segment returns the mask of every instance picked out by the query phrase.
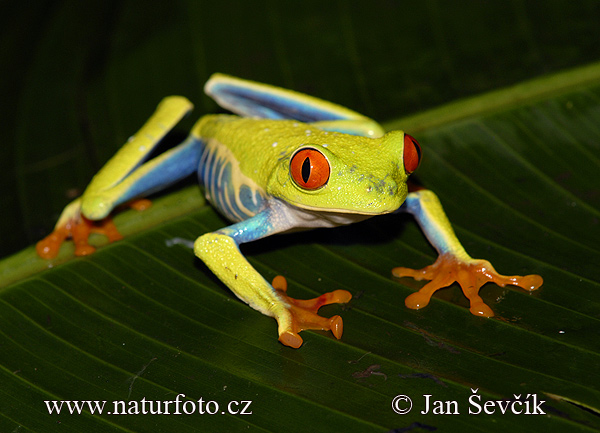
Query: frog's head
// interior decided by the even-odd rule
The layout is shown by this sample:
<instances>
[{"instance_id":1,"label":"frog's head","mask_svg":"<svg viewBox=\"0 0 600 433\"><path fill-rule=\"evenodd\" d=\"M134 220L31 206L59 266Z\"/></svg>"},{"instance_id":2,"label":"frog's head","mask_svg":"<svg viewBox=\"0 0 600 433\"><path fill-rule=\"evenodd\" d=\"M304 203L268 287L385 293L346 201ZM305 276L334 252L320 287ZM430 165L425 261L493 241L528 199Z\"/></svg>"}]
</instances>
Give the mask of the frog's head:
<instances>
[{"instance_id":1,"label":"frog's head","mask_svg":"<svg viewBox=\"0 0 600 433\"><path fill-rule=\"evenodd\" d=\"M268 181L267 192L297 207L318 211L372 215L391 212L399 208L404 201L408 191L406 181L408 177L419 165L421 154L420 148L415 139L401 131L392 131L379 138L367 138L335 133L326 135L322 134L312 134L310 142L303 143L281 159Z\"/></svg>"}]
</instances>

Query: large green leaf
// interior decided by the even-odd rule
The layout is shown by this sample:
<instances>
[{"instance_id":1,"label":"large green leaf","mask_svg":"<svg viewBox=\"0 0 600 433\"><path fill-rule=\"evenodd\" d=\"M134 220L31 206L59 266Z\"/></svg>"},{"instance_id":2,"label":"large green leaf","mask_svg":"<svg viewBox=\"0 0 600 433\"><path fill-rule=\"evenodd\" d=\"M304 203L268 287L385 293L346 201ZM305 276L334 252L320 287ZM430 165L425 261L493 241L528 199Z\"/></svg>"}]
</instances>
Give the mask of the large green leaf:
<instances>
[{"instance_id":1,"label":"large green leaf","mask_svg":"<svg viewBox=\"0 0 600 433\"><path fill-rule=\"evenodd\" d=\"M457 8L424 1L402 8L387 1L368 8L341 3L321 5L319 11L294 11L285 4L212 5L191 1L166 5L139 3L48 2L37 10L14 9L3 15L6 56L20 59L2 86L19 101L16 111L4 106L4 117L16 126L2 131L9 146L2 164L16 161L14 171L3 170L4 200L20 212L3 214L7 241L24 234L39 239L68 199L143 121L163 95L182 92L201 104L200 112L216 109L199 95L202 82L210 72L217 70L303 90L352 106L413 133L423 145L425 157L417 179L438 193L466 248L473 256L489 258L501 273L541 273L546 284L534 293L486 285L481 294L498 315L490 320L471 316L458 286L439 292L429 307L419 311L407 310L401 301L423 283L390 278L393 266L427 266L435 254L411 219L386 216L349 227L269 238L244 247L244 252L267 279L281 273L289 279L291 295L306 299L332 289L347 289L355 295L348 307L323 307L324 315L342 314L346 328L341 342L326 333L306 332L301 350L285 348L276 341L276 323L238 302L182 244L167 246L170 239L191 239L227 224L202 199L194 186L156 200L154 208L144 213L125 212L116 220L126 233L138 232L85 258L72 260L67 246L50 270L29 248L0 262L0 274L7 285L0 289L0 431L384 431L392 429L514 431L546 428L561 432L600 429L599 281L600 65L592 65L399 119L402 114L536 75L544 67L553 70L598 58L595 2L563 8L553 3L537 16L534 2L481 6L467 2ZM174 400L177 394L220 402L251 400L252 415L67 415L48 415L44 400L97 400L134 402ZM475 388L484 399L514 399L536 393L548 416L468 415L468 400ZM425 393L438 400L457 400L462 416L420 414ZM413 412L402 416L392 412L392 399L402 393L414 399Z\"/></svg>"},{"instance_id":2,"label":"large green leaf","mask_svg":"<svg viewBox=\"0 0 600 433\"><path fill-rule=\"evenodd\" d=\"M37 0L34 5L7 1L0 10L0 56L3 60L0 113L2 121L0 157L0 208L11 212L2 212L0 257L16 251L44 237L67 202L81 192L96 171L146 119L164 95L183 94L196 103L196 111L181 128L192 125L195 117L218 108L202 92L202 86L210 74L217 71L299 90L348 106L384 122L464 97L511 84L546 73L591 62L600 58L599 2L592 0L571 1L439 2L434 0L349 2L304 1L301 8L296 2L260 1L249 2L181 0L177 1Z\"/></svg>"}]
</instances>

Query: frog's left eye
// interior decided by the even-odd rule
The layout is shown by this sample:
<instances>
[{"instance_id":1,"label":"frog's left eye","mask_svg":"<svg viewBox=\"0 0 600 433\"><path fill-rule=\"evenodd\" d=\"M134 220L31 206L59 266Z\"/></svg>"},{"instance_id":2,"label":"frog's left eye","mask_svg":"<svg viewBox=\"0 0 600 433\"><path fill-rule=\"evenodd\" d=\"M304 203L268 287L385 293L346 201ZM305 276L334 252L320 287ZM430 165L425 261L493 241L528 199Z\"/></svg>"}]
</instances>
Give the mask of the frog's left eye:
<instances>
[{"instance_id":1,"label":"frog's left eye","mask_svg":"<svg viewBox=\"0 0 600 433\"><path fill-rule=\"evenodd\" d=\"M310 148L304 148L295 153L292 158L290 164L290 173L296 184L305 189L310 190L314 190L323 187L328 181L330 173L330 166L328 161L324 155L316 149Z\"/></svg>"},{"instance_id":2,"label":"frog's left eye","mask_svg":"<svg viewBox=\"0 0 600 433\"><path fill-rule=\"evenodd\" d=\"M420 146L416 140L411 136L405 133L404 138L404 153L403 157L405 169L408 175L413 172L418 168L421 158L421 150Z\"/></svg>"}]
</instances>

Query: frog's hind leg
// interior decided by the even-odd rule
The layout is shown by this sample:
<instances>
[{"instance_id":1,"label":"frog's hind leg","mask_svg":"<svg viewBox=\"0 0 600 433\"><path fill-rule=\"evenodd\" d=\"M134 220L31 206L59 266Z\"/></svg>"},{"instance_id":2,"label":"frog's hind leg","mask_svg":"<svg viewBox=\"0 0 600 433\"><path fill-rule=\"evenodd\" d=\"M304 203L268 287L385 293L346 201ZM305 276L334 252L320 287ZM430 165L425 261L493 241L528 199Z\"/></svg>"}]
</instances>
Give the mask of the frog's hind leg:
<instances>
[{"instance_id":1,"label":"frog's hind leg","mask_svg":"<svg viewBox=\"0 0 600 433\"><path fill-rule=\"evenodd\" d=\"M106 164L94 177L82 196L71 203L64 209L52 233L37 244L38 254L44 258L51 258L57 255L61 244L67 238L72 237L76 245L76 255L87 255L95 250L86 242L90 231L105 233L111 241L122 238L107 216L116 206L161 190L196 171L200 157L202 146L200 139L190 135L183 143L148 161L144 162L153 149L193 106L185 97L167 97L160 103L155 112L145 124Z\"/></svg>"},{"instance_id":2,"label":"frog's hind leg","mask_svg":"<svg viewBox=\"0 0 600 433\"><path fill-rule=\"evenodd\" d=\"M181 144L148 161L144 162L152 151L164 137L193 106L186 98L175 96L163 99L152 116L145 124L105 165L94 177L82 196L81 210L84 216L93 220L98 220L107 216L115 206L133 199L147 195L162 189L187 176L196 170L201 151L201 141L194 136L190 136Z\"/></svg>"},{"instance_id":3,"label":"frog's hind leg","mask_svg":"<svg viewBox=\"0 0 600 433\"><path fill-rule=\"evenodd\" d=\"M293 119L303 122L312 123L318 128L361 136L376 137L383 135L384 130L377 122L359 113L344 107L321 99L283 88L241 79L221 74L213 74L205 86L205 92L223 107L241 116L274 119Z\"/></svg>"}]
</instances>

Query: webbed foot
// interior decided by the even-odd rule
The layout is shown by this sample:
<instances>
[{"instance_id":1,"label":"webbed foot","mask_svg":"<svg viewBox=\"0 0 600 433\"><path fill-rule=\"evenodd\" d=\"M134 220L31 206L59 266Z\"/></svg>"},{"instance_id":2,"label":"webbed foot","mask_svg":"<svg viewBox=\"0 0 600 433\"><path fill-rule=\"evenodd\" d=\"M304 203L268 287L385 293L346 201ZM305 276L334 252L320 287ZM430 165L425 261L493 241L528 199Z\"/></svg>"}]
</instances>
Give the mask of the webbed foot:
<instances>
[{"instance_id":1,"label":"webbed foot","mask_svg":"<svg viewBox=\"0 0 600 433\"><path fill-rule=\"evenodd\" d=\"M328 318L317 315L317 312L321 306L336 303L346 303L350 301L352 296L347 290L336 290L308 300L298 300L290 297L286 294L287 288L287 280L282 276L278 276L273 279L272 286L277 292L289 305L288 311L291 315L291 323L286 330L280 333L279 340L282 344L295 348L299 348L303 341L299 334L302 330L331 330L334 335L337 339L341 338L343 331L343 319L338 315Z\"/></svg>"},{"instance_id":2,"label":"webbed foot","mask_svg":"<svg viewBox=\"0 0 600 433\"><path fill-rule=\"evenodd\" d=\"M97 221L91 220L81 214L81 200L77 199L66 207L52 233L45 238L39 241L36 245L37 254L44 259L51 259L57 256L61 246L67 239L71 238L75 246L75 256L83 256L91 254L97 249L88 243L90 233L104 234L110 243L123 238L110 217L105 218ZM144 210L151 206L151 202L146 199L140 199L132 201L128 205L132 208L139 211Z\"/></svg>"},{"instance_id":3,"label":"webbed foot","mask_svg":"<svg viewBox=\"0 0 600 433\"><path fill-rule=\"evenodd\" d=\"M110 243L124 238L117 229L112 219L108 217L100 221L93 221L81 216L77 218L70 219L63 225L57 226L52 233L40 241L36 245L36 250L39 256L44 259L52 259L57 255L62 244L68 238L72 238L75 248L75 256L85 256L93 253L96 248L88 243L89 233L99 233L107 236Z\"/></svg>"},{"instance_id":4,"label":"webbed foot","mask_svg":"<svg viewBox=\"0 0 600 433\"><path fill-rule=\"evenodd\" d=\"M407 307L413 309L419 309L428 305L431 297L437 290L448 286L455 282L459 283L465 296L470 300L470 310L472 314L485 317L493 317L494 313L490 307L484 303L479 294L480 289L486 282L492 282L502 287L508 284L518 286L529 291L537 290L543 283L542 277L538 275L516 276L505 276L497 273L492 265L486 260L462 260L451 254L443 254L431 265L419 270L401 267L394 268L392 272L395 277L412 277L418 280L426 279L431 281L417 292L408 296L405 301Z\"/></svg>"}]
</instances>

